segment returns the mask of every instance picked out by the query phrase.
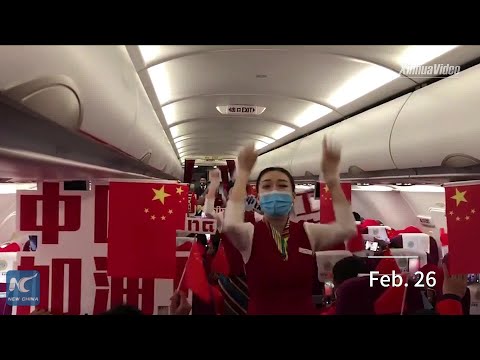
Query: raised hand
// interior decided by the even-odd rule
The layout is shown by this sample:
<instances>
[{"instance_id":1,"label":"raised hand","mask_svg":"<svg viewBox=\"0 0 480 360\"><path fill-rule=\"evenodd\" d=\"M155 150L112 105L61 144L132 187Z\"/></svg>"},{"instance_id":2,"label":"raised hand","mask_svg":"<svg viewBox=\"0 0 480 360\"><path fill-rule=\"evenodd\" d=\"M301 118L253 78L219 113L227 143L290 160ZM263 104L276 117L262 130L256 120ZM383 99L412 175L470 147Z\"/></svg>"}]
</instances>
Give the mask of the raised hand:
<instances>
[{"instance_id":1,"label":"raised hand","mask_svg":"<svg viewBox=\"0 0 480 360\"><path fill-rule=\"evenodd\" d=\"M182 292L177 290L171 298L170 313L172 315L188 315L190 312L192 307L191 306L187 299L186 295Z\"/></svg>"},{"instance_id":2,"label":"raised hand","mask_svg":"<svg viewBox=\"0 0 480 360\"><path fill-rule=\"evenodd\" d=\"M321 164L321 170L323 174L324 179L327 183L330 181L335 181L339 180L339 168L341 156L341 150L339 146L336 146L325 136L323 140L323 156Z\"/></svg>"},{"instance_id":3,"label":"raised hand","mask_svg":"<svg viewBox=\"0 0 480 360\"><path fill-rule=\"evenodd\" d=\"M254 166L256 162L258 156L255 150L255 148L254 144L252 144L242 149L238 157L238 163L239 169L240 169L246 172L250 173Z\"/></svg>"},{"instance_id":4,"label":"raised hand","mask_svg":"<svg viewBox=\"0 0 480 360\"><path fill-rule=\"evenodd\" d=\"M447 266L444 262L443 267L444 275L443 290L442 288L443 294L451 294L459 296L462 299L465 295L467 287L467 275L450 275Z\"/></svg>"},{"instance_id":5,"label":"raised hand","mask_svg":"<svg viewBox=\"0 0 480 360\"><path fill-rule=\"evenodd\" d=\"M221 173L219 169L214 169L209 172L209 179L212 185L216 186L218 187L221 181Z\"/></svg>"}]
</instances>

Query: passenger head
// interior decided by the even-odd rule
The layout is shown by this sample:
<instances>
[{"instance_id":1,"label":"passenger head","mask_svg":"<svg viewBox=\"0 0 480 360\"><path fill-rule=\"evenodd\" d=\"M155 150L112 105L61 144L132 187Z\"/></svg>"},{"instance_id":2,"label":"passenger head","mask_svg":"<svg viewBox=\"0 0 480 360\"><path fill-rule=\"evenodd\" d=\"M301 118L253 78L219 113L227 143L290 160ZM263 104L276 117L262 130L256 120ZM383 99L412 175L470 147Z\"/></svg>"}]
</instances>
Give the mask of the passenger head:
<instances>
[{"instance_id":1,"label":"passenger head","mask_svg":"<svg viewBox=\"0 0 480 360\"><path fill-rule=\"evenodd\" d=\"M332 270L333 274L333 279L335 287L339 286L345 281L352 278L356 278L360 274L369 272L366 264L362 258L355 256L351 256L342 259L335 264Z\"/></svg>"},{"instance_id":2,"label":"passenger head","mask_svg":"<svg viewBox=\"0 0 480 360\"><path fill-rule=\"evenodd\" d=\"M353 214L356 222L357 221L362 221L363 219L360 215L359 213L355 212L353 212Z\"/></svg>"},{"instance_id":3,"label":"passenger head","mask_svg":"<svg viewBox=\"0 0 480 360\"><path fill-rule=\"evenodd\" d=\"M200 184L203 185L201 186L206 185L206 179L207 178L204 177L200 178Z\"/></svg>"},{"instance_id":4,"label":"passenger head","mask_svg":"<svg viewBox=\"0 0 480 360\"><path fill-rule=\"evenodd\" d=\"M293 200L295 196L295 186L293 177L286 169L279 167L270 167L261 171L256 182L256 186L261 207L264 214L270 217L280 217L288 215L293 206Z\"/></svg>"}]
</instances>

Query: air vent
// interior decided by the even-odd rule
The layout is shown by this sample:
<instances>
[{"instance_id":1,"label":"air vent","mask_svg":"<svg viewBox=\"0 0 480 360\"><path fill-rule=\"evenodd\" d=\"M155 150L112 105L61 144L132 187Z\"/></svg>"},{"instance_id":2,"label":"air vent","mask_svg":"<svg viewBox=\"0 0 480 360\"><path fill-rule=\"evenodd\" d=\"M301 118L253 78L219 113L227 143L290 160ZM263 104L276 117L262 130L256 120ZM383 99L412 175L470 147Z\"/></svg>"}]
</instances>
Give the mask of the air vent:
<instances>
[{"instance_id":1,"label":"air vent","mask_svg":"<svg viewBox=\"0 0 480 360\"><path fill-rule=\"evenodd\" d=\"M350 166L348 170L348 174L351 176L364 176L367 174L364 170L357 166Z\"/></svg>"},{"instance_id":2,"label":"air vent","mask_svg":"<svg viewBox=\"0 0 480 360\"><path fill-rule=\"evenodd\" d=\"M444 158L442 162L442 166L456 168L460 168L478 165L480 164L480 160L477 159L471 156L463 154L451 154Z\"/></svg>"},{"instance_id":3,"label":"air vent","mask_svg":"<svg viewBox=\"0 0 480 360\"><path fill-rule=\"evenodd\" d=\"M76 86L73 80L65 76L51 76L35 79L18 85L6 90L4 93L10 98L21 103L31 110L67 128L75 130L80 128L82 120L81 105Z\"/></svg>"},{"instance_id":4,"label":"air vent","mask_svg":"<svg viewBox=\"0 0 480 360\"><path fill-rule=\"evenodd\" d=\"M152 153L152 152L150 149L148 152L141 157L140 161L143 163L148 165L151 159Z\"/></svg>"}]
</instances>

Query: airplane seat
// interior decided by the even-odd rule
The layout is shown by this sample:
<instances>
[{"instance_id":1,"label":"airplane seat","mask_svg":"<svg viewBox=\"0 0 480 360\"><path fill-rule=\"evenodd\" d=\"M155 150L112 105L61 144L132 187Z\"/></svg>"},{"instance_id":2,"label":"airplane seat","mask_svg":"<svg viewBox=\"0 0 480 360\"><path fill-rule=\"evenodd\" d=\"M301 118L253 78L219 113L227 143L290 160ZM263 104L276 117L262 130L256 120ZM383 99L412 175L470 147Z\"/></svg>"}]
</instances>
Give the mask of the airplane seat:
<instances>
[{"instance_id":1,"label":"airplane seat","mask_svg":"<svg viewBox=\"0 0 480 360\"><path fill-rule=\"evenodd\" d=\"M315 253L316 259L316 264L318 272L318 279L320 283L330 280L333 280L333 268L336 263L344 258L349 257L354 255L350 251L344 250L326 250L324 251L318 251Z\"/></svg>"},{"instance_id":2,"label":"airplane seat","mask_svg":"<svg viewBox=\"0 0 480 360\"><path fill-rule=\"evenodd\" d=\"M380 281L374 281L372 288L370 285L370 276L363 276L347 280L337 289L336 312L337 315L375 315L375 301L388 289L381 285ZM414 287L414 282L409 280L409 285L406 296L405 305L405 314L412 314L424 308L423 302L420 289Z\"/></svg>"},{"instance_id":3,"label":"airplane seat","mask_svg":"<svg viewBox=\"0 0 480 360\"><path fill-rule=\"evenodd\" d=\"M437 265L439 264L440 256L440 254L438 246L436 240L432 237L430 235L429 240L429 244L430 250L427 254L427 263ZM390 248L398 249L405 248L404 245L404 241L402 235L398 235L390 240Z\"/></svg>"}]
</instances>

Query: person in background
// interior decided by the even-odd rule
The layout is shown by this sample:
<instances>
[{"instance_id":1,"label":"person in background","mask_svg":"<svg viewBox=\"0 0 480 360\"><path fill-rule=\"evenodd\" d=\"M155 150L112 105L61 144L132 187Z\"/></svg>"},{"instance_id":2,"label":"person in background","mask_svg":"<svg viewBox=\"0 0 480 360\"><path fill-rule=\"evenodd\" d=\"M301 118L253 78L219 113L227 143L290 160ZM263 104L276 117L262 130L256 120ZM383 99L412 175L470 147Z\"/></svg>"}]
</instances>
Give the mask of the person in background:
<instances>
[{"instance_id":1,"label":"person in background","mask_svg":"<svg viewBox=\"0 0 480 360\"><path fill-rule=\"evenodd\" d=\"M321 162L321 168L324 179L332 195L336 221L329 224L324 224L290 221L289 216L293 207L295 192L294 178L285 168L275 167L263 169L257 179L256 186L263 215L262 220L253 224L244 222L246 187L257 158L254 146L248 146L241 151L238 157L238 171L235 183L226 207L223 231L241 254L246 267L247 281L249 292L248 314L273 314L277 315L290 314L305 315L318 313L313 302L312 280L314 275L315 263L314 252L339 244L355 236L357 232L355 221L351 207L340 186L339 166L340 162L340 149L333 146L325 138L323 142L323 158Z\"/></svg>"},{"instance_id":2,"label":"person in background","mask_svg":"<svg viewBox=\"0 0 480 360\"><path fill-rule=\"evenodd\" d=\"M199 185L196 187L195 192L197 196L197 198L199 198L203 196L207 189L207 182L205 177L201 177L200 180Z\"/></svg>"},{"instance_id":3,"label":"person in background","mask_svg":"<svg viewBox=\"0 0 480 360\"><path fill-rule=\"evenodd\" d=\"M344 282L349 279L358 277L359 274L364 274L369 273L368 267L365 261L361 258L357 256L351 256L342 259L335 264L332 270L333 276L334 289L338 289L339 286ZM324 315L334 315L336 312L335 303L328 307L329 308L322 309L321 314Z\"/></svg>"},{"instance_id":4,"label":"person in background","mask_svg":"<svg viewBox=\"0 0 480 360\"><path fill-rule=\"evenodd\" d=\"M441 315L463 315L463 309L462 300L466 293L467 289L467 275L450 275L448 268L446 263L443 263L444 282L443 283L443 294L440 298L435 307L436 312Z\"/></svg>"},{"instance_id":5,"label":"person in background","mask_svg":"<svg viewBox=\"0 0 480 360\"><path fill-rule=\"evenodd\" d=\"M170 315L189 315L192 308L188 300L186 295L182 292L176 291L170 299ZM142 313L137 307L126 304L122 304L111 309L101 315L142 315ZM44 309L37 309L30 313L30 315L52 315L50 312Z\"/></svg>"},{"instance_id":6,"label":"person in background","mask_svg":"<svg viewBox=\"0 0 480 360\"><path fill-rule=\"evenodd\" d=\"M245 270L242 257L240 253L228 240L223 232L223 219L224 213L216 213L214 204L217 191L221 183L221 175L219 169L215 169L209 172L210 183L205 201L204 213L216 219L217 223L217 228L228 264L229 270L229 274L215 274L218 278L218 283L224 299L224 304L225 314L232 315L245 315L247 311L248 301L248 288L246 282ZM226 199L227 201L234 183L230 182ZM245 215L245 220L248 218Z\"/></svg>"},{"instance_id":7,"label":"person in background","mask_svg":"<svg viewBox=\"0 0 480 360\"><path fill-rule=\"evenodd\" d=\"M188 301L187 296L182 292L178 292L177 290L170 299L171 300L170 309L170 315L189 315L192 309L191 305Z\"/></svg>"},{"instance_id":8,"label":"person in background","mask_svg":"<svg viewBox=\"0 0 480 360\"><path fill-rule=\"evenodd\" d=\"M188 201L188 213L191 214L195 215L197 211L197 199L198 201L197 195L195 192L195 184L191 183L189 188Z\"/></svg>"}]
</instances>

